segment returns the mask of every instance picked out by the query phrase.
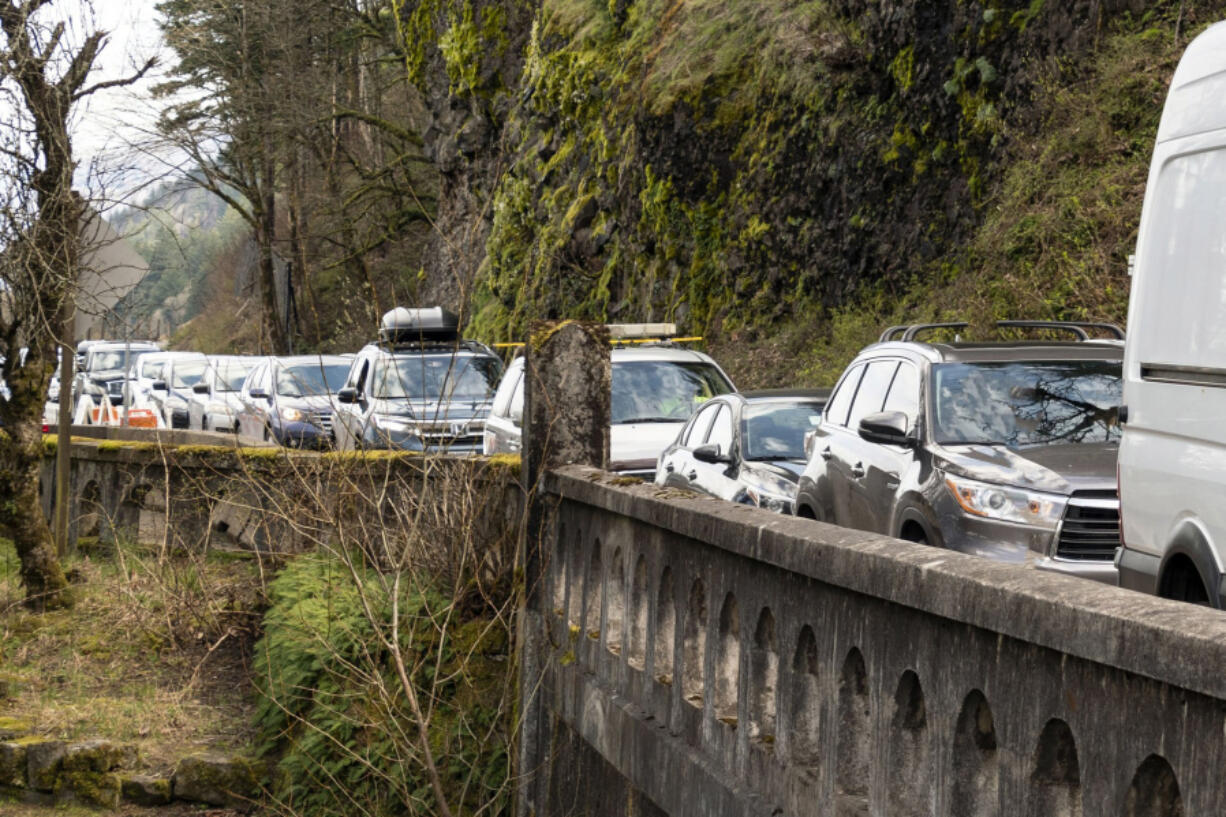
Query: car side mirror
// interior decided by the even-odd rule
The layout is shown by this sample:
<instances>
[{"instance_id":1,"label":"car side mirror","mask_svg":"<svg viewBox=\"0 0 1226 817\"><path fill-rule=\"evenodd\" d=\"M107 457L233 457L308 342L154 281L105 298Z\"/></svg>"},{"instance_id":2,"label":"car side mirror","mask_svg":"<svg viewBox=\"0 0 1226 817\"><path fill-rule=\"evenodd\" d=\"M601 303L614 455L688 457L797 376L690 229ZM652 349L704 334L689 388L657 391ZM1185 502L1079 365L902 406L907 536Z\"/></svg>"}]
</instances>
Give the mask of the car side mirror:
<instances>
[{"instance_id":1,"label":"car side mirror","mask_svg":"<svg viewBox=\"0 0 1226 817\"><path fill-rule=\"evenodd\" d=\"M358 402L358 397L357 390L352 387L343 387L336 394L336 398L339 403L346 404L353 404Z\"/></svg>"},{"instance_id":2,"label":"car side mirror","mask_svg":"<svg viewBox=\"0 0 1226 817\"><path fill-rule=\"evenodd\" d=\"M816 437L816 430L810 429L804 433L803 440L803 448L805 459L807 460L811 458L815 443Z\"/></svg>"},{"instance_id":3,"label":"car side mirror","mask_svg":"<svg viewBox=\"0 0 1226 817\"><path fill-rule=\"evenodd\" d=\"M192 386L192 391L197 394L208 394L210 391L209 385L204 382L197 382Z\"/></svg>"},{"instance_id":4,"label":"car side mirror","mask_svg":"<svg viewBox=\"0 0 1226 817\"><path fill-rule=\"evenodd\" d=\"M907 447L915 447L917 440L909 434L910 420L905 413L896 411L888 411L872 414L864 417L861 421L857 432L861 438L869 442Z\"/></svg>"},{"instance_id":5,"label":"car side mirror","mask_svg":"<svg viewBox=\"0 0 1226 817\"><path fill-rule=\"evenodd\" d=\"M693 449L692 456L699 461L714 464L727 463L731 461L730 456L722 453L719 444L706 444Z\"/></svg>"},{"instance_id":6,"label":"car side mirror","mask_svg":"<svg viewBox=\"0 0 1226 817\"><path fill-rule=\"evenodd\" d=\"M256 387L249 390L249 395L254 399L258 399L271 400L271 397L265 389L260 387Z\"/></svg>"},{"instance_id":7,"label":"car side mirror","mask_svg":"<svg viewBox=\"0 0 1226 817\"><path fill-rule=\"evenodd\" d=\"M168 386L165 380L154 380L151 385L151 389L155 391L168 391Z\"/></svg>"}]
</instances>

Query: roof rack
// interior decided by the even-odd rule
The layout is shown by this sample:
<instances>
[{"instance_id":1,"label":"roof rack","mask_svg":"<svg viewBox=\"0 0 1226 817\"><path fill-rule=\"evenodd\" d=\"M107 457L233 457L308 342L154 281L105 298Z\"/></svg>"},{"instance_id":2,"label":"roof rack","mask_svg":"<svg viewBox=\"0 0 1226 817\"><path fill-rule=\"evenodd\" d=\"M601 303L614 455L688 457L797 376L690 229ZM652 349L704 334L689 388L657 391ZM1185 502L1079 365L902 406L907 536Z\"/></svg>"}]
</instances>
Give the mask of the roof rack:
<instances>
[{"instance_id":1,"label":"roof rack","mask_svg":"<svg viewBox=\"0 0 1226 817\"><path fill-rule=\"evenodd\" d=\"M1086 329L1104 331L1113 334L1115 339L1125 340L1125 333L1120 327L1114 324L1102 322L1026 320L1005 320L996 322L995 326L999 328L1025 328L1046 329L1071 332L1083 341L1091 340Z\"/></svg>"},{"instance_id":2,"label":"roof rack","mask_svg":"<svg viewBox=\"0 0 1226 817\"><path fill-rule=\"evenodd\" d=\"M1091 340L1088 330L1096 330L1110 333L1118 340L1124 340L1125 332L1115 324L1100 322L1030 320L1003 320L993 323L997 329L1043 329L1068 332L1082 342ZM908 325L893 325L884 330L878 339L881 343L897 340L905 342L913 341L922 332L944 329L964 329L969 327L969 322L945 322L943 323L924 323Z\"/></svg>"}]
</instances>

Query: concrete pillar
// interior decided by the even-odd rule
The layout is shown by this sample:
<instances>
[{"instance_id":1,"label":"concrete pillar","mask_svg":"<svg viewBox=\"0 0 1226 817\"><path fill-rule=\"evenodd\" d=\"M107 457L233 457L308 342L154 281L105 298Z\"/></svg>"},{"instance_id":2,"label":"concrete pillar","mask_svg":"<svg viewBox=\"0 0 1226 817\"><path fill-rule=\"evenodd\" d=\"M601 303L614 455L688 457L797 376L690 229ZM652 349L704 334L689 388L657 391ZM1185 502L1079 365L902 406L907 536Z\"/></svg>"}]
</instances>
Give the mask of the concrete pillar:
<instances>
[{"instance_id":1,"label":"concrete pillar","mask_svg":"<svg viewBox=\"0 0 1226 817\"><path fill-rule=\"evenodd\" d=\"M607 467L609 454L610 412L610 349L607 327L599 324L566 321L535 323L527 345L525 375L524 473L529 477L528 486L534 486L546 469L559 465L580 464Z\"/></svg>"},{"instance_id":2,"label":"concrete pillar","mask_svg":"<svg viewBox=\"0 0 1226 817\"><path fill-rule=\"evenodd\" d=\"M548 714L539 697L540 681L548 659L545 581L551 537L556 535L553 522L555 503L539 492L542 476L551 468L575 463L607 468L610 443L610 348L607 328L599 324L566 321L535 323L526 350L523 460L522 469L528 509L520 561L524 568L524 604L518 616L520 706L523 717L515 769L521 780L516 813L522 817L539 814L549 785Z\"/></svg>"}]
</instances>

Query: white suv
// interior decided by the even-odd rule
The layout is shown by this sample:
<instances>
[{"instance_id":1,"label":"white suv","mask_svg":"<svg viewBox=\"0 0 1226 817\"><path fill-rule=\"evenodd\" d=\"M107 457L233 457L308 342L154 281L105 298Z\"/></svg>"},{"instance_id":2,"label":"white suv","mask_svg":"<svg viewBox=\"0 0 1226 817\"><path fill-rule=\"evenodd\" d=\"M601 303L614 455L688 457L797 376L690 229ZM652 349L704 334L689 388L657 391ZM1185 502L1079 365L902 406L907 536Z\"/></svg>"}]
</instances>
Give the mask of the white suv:
<instances>
[{"instance_id":1,"label":"white suv","mask_svg":"<svg viewBox=\"0 0 1226 817\"><path fill-rule=\"evenodd\" d=\"M659 455L676 437L695 409L712 396L736 391L726 373L706 354L665 344L613 349L611 353L611 403L610 470L653 480ZM519 452L521 447L524 392L524 360L521 356L510 364L497 391L485 428L483 449L485 454Z\"/></svg>"},{"instance_id":2,"label":"white suv","mask_svg":"<svg viewBox=\"0 0 1226 817\"><path fill-rule=\"evenodd\" d=\"M1124 362L1124 431L1118 459L1123 543L1116 556L1121 586L1182 600L1222 607L1226 566L1226 300L1226 243L1223 239L1226 198L1226 22L1207 28L1187 49L1173 77L1157 136L1138 233Z\"/></svg>"}]
</instances>

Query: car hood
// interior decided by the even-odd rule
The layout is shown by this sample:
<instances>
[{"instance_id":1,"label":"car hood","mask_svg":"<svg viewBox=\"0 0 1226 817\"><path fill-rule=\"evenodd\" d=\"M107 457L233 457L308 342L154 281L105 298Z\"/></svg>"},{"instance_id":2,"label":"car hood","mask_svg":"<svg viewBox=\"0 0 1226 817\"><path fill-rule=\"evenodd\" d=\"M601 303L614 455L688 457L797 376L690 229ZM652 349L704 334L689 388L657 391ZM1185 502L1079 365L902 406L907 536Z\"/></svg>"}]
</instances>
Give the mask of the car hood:
<instances>
[{"instance_id":1,"label":"car hood","mask_svg":"<svg viewBox=\"0 0 1226 817\"><path fill-rule=\"evenodd\" d=\"M1069 444L1065 443L1012 450L1004 446L978 445L944 447L940 449L935 465L941 469L973 479L1055 493L1069 494L1077 490L1115 489L1118 443L1091 443Z\"/></svg>"},{"instance_id":2,"label":"car hood","mask_svg":"<svg viewBox=\"0 0 1226 817\"><path fill-rule=\"evenodd\" d=\"M126 371L121 370L100 370L87 373L87 377L92 381L98 383L103 383L126 377Z\"/></svg>"},{"instance_id":3,"label":"car hood","mask_svg":"<svg viewBox=\"0 0 1226 817\"><path fill-rule=\"evenodd\" d=\"M242 405L239 392L235 391L230 391L226 392L214 392L210 398L208 395L200 395L210 403L223 406L231 411L237 411L241 409Z\"/></svg>"},{"instance_id":4,"label":"car hood","mask_svg":"<svg viewBox=\"0 0 1226 817\"><path fill-rule=\"evenodd\" d=\"M795 484L799 482L799 478L806 465L805 460L775 460L769 461L753 460L744 462L744 470L758 473L777 480Z\"/></svg>"},{"instance_id":5,"label":"car hood","mask_svg":"<svg viewBox=\"0 0 1226 817\"><path fill-rule=\"evenodd\" d=\"M674 422L633 423L620 423L611 425L610 440L610 470L622 470L640 468L654 468L661 452L675 440L685 420Z\"/></svg>"},{"instance_id":6,"label":"car hood","mask_svg":"<svg viewBox=\"0 0 1226 817\"><path fill-rule=\"evenodd\" d=\"M492 400L454 400L447 402L428 400L409 400L382 400L376 409L377 413L389 415L405 415L406 419L421 421L443 421L483 419L489 415Z\"/></svg>"},{"instance_id":7,"label":"car hood","mask_svg":"<svg viewBox=\"0 0 1226 817\"><path fill-rule=\"evenodd\" d=\"M333 400L329 395L317 395L293 397L281 395L277 397L278 408L293 408L305 411L335 411Z\"/></svg>"}]
</instances>

